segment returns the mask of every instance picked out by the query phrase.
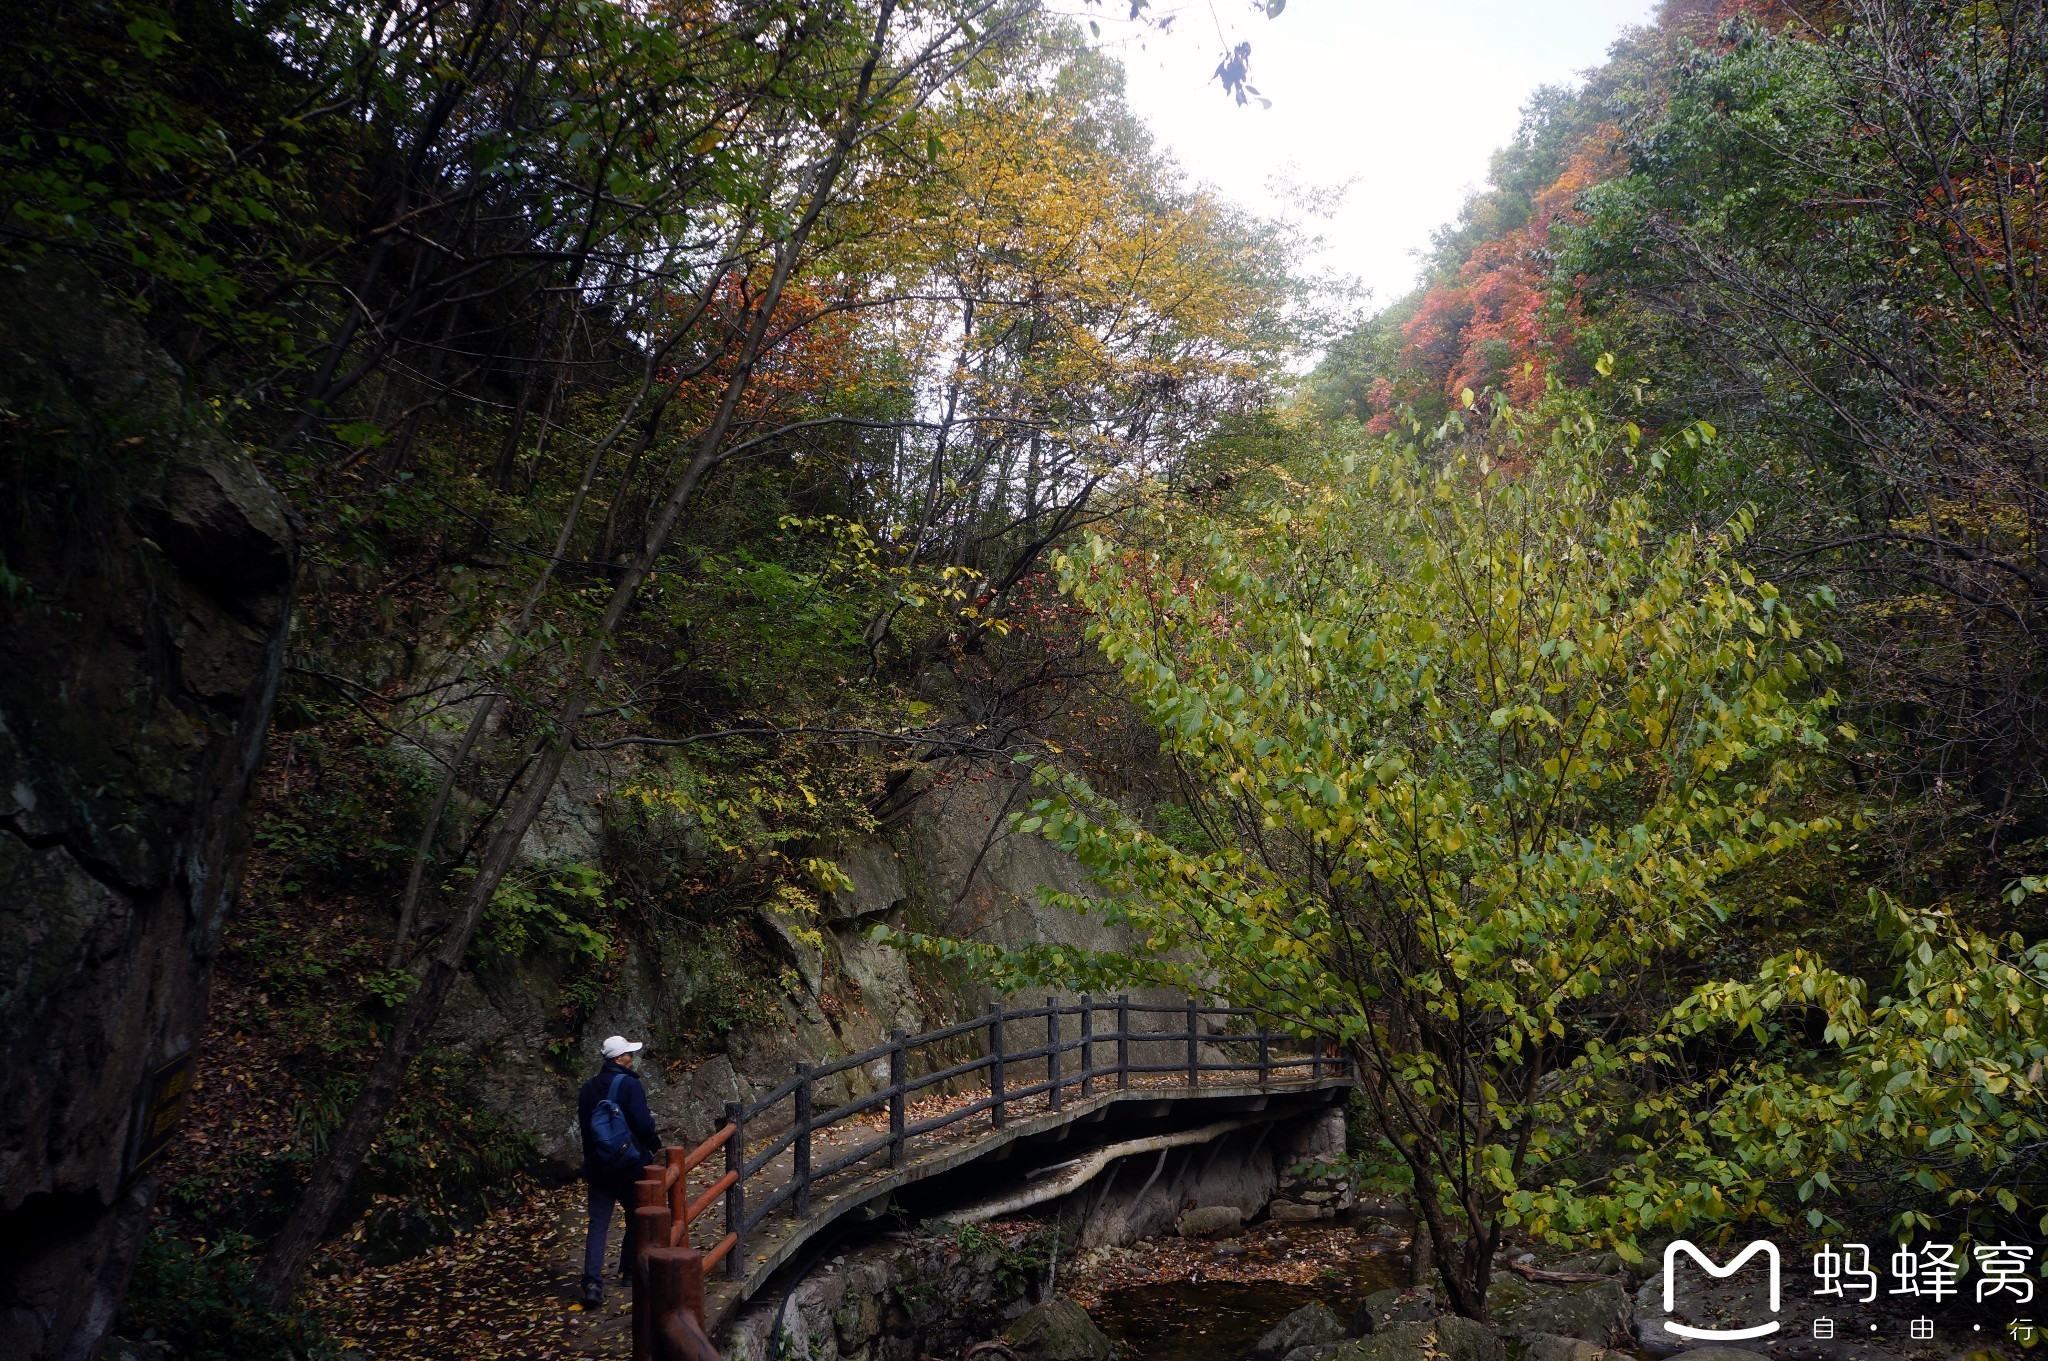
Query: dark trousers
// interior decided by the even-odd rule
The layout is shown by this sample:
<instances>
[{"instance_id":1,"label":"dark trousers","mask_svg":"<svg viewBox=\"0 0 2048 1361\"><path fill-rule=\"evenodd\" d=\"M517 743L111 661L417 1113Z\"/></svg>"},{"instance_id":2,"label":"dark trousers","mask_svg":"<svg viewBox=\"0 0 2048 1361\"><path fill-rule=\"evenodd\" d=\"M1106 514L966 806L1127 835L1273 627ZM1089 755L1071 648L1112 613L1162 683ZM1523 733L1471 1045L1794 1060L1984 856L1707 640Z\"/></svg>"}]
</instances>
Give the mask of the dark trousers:
<instances>
[{"instance_id":1,"label":"dark trousers","mask_svg":"<svg viewBox=\"0 0 2048 1361\"><path fill-rule=\"evenodd\" d=\"M602 1279L607 1238L614 1206L623 1206L624 1236L620 1257L620 1273L624 1273L632 1258L636 1228L632 1211L634 1200L632 1181L623 1179L592 1176L587 1180L589 1224L585 1248L583 1272L586 1278Z\"/></svg>"}]
</instances>

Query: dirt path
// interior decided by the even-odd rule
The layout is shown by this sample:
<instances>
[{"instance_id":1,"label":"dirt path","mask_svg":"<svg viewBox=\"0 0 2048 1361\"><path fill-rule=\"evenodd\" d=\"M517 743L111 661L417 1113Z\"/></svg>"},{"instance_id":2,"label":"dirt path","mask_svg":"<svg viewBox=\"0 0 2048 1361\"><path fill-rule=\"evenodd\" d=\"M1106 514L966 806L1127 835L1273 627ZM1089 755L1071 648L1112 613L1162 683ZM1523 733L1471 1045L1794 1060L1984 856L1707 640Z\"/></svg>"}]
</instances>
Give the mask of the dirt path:
<instances>
[{"instance_id":1,"label":"dirt path","mask_svg":"<svg viewBox=\"0 0 2048 1361\"><path fill-rule=\"evenodd\" d=\"M615 1282L608 1283L606 1304L588 1312L577 1302L586 1219L581 1182L557 1187L529 1186L521 1203L495 1212L451 1243L387 1266L359 1266L309 1279L306 1302L332 1337L375 1361L542 1361L553 1358L625 1357L630 1294ZM615 1217L607 1262L616 1262L621 1229Z\"/></svg>"}]
</instances>

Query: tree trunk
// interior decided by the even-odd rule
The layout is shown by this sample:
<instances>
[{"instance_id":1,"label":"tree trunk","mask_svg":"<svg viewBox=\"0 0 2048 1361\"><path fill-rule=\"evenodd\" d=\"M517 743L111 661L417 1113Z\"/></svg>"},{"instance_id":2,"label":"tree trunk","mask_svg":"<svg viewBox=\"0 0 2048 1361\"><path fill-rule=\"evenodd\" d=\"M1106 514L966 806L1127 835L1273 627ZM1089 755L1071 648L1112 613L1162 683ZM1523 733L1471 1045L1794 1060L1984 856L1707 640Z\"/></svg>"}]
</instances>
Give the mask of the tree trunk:
<instances>
[{"instance_id":1,"label":"tree trunk","mask_svg":"<svg viewBox=\"0 0 2048 1361\"><path fill-rule=\"evenodd\" d=\"M1418 1210L1415 1215L1410 1247L1410 1287L1416 1289L1431 1288L1436 1268L1432 1233L1427 1222Z\"/></svg>"}]
</instances>

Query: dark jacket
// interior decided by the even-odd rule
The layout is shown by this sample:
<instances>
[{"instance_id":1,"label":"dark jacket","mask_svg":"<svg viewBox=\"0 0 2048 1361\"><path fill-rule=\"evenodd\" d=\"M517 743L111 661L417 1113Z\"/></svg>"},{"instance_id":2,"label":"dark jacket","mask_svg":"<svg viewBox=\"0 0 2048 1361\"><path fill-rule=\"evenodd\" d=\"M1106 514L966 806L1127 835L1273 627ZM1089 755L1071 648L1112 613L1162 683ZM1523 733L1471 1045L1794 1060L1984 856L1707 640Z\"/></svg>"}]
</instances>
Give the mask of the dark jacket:
<instances>
[{"instance_id":1,"label":"dark jacket","mask_svg":"<svg viewBox=\"0 0 2048 1361\"><path fill-rule=\"evenodd\" d=\"M651 1161L661 1146L659 1135L648 1105L643 1084L636 1074L608 1059L596 1075L583 1084L579 1093L579 1127L584 1155L584 1171L586 1178L594 1175L592 1158L594 1143L592 1121L597 1105L607 1097L614 1076L623 1075L615 1099L641 1152Z\"/></svg>"}]
</instances>

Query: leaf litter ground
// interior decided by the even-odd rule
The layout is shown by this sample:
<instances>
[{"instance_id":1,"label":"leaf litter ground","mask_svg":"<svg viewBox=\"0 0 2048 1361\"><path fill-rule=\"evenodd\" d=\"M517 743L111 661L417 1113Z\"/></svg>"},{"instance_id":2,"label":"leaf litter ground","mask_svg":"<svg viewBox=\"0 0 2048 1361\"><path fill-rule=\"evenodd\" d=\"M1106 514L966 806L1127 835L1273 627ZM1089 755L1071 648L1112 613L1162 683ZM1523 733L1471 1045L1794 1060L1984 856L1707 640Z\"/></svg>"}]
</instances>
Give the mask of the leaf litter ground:
<instances>
[{"instance_id":1,"label":"leaf litter ground","mask_svg":"<svg viewBox=\"0 0 2048 1361\"><path fill-rule=\"evenodd\" d=\"M309 1283L308 1304L332 1337L375 1361L544 1361L549 1358L626 1355L630 1323L630 1291L608 1278L605 1303L590 1311L577 1302L586 1217L583 1183L552 1187L530 1184L520 1202L496 1211L452 1242L386 1266L365 1266L338 1255ZM621 1229L615 1214L607 1259L608 1270L615 1270Z\"/></svg>"}]
</instances>

